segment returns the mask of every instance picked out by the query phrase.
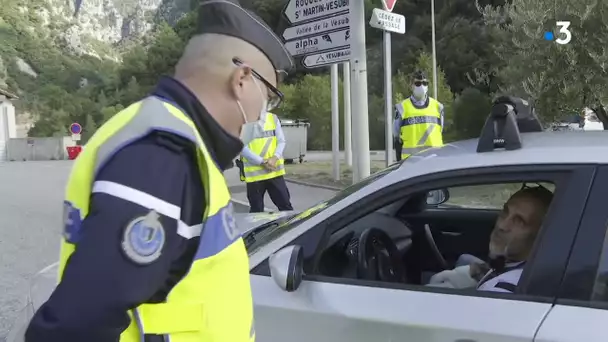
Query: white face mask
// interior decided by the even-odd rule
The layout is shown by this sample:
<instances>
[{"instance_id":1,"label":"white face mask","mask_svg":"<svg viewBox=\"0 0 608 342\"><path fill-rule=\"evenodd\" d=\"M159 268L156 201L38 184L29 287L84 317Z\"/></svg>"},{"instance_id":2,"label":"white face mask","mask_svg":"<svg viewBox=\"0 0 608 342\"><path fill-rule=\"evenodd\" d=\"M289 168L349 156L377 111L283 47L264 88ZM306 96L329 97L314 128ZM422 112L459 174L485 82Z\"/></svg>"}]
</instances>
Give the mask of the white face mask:
<instances>
[{"instance_id":1,"label":"white face mask","mask_svg":"<svg viewBox=\"0 0 608 342\"><path fill-rule=\"evenodd\" d=\"M428 86L420 85L422 86L415 86L413 92L413 96L417 99L423 99L426 95L428 91Z\"/></svg>"},{"instance_id":2,"label":"white face mask","mask_svg":"<svg viewBox=\"0 0 608 342\"><path fill-rule=\"evenodd\" d=\"M243 124L241 128L241 132L240 137L243 142L248 142L250 139L254 125L259 122L260 118L267 112L268 104L268 99L264 96L260 86L256 79L252 75L252 78L260 94L263 99L262 105L259 116L258 116L257 120L253 122L249 122L247 116L243 107L241 103L237 99L237 104L239 108L243 118Z\"/></svg>"}]
</instances>

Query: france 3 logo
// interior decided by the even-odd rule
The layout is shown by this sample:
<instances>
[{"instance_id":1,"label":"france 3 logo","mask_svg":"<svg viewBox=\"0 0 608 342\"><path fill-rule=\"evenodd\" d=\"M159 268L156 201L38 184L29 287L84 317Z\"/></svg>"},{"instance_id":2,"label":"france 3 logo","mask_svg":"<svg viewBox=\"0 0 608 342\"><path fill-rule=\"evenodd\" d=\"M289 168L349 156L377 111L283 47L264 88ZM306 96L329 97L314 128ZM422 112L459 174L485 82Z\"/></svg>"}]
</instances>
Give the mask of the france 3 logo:
<instances>
[{"instance_id":1,"label":"france 3 logo","mask_svg":"<svg viewBox=\"0 0 608 342\"><path fill-rule=\"evenodd\" d=\"M548 31L544 33L544 39L548 41L555 41L555 43L562 45L568 44L572 38L572 34L569 28L572 22L568 21L557 21L556 23L557 31L557 35L552 31Z\"/></svg>"}]
</instances>

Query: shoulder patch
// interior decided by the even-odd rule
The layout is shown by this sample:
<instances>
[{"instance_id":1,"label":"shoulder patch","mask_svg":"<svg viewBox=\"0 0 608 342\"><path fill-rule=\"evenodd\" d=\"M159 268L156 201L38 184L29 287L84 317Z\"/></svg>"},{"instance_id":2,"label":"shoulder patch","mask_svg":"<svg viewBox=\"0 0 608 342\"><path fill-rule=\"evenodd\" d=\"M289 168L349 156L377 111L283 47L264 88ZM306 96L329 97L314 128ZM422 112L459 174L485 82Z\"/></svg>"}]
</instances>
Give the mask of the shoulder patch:
<instances>
[{"instance_id":1,"label":"shoulder patch","mask_svg":"<svg viewBox=\"0 0 608 342\"><path fill-rule=\"evenodd\" d=\"M227 207L221 210L220 215L221 215L222 225L225 233L227 237L232 240L236 239L240 234L240 233L236 224L236 221L234 217L234 211L232 203L229 203Z\"/></svg>"},{"instance_id":2,"label":"shoulder patch","mask_svg":"<svg viewBox=\"0 0 608 342\"><path fill-rule=\"evenodd\" d=\"M160 258L166 239L164 227L161 225L159 214L154 211L150 211L147 215L132 220L126 227L123 234L122 249L125 255L132 261L138 264L143 265L150 264Z\"/></svg>"}]
</instances>

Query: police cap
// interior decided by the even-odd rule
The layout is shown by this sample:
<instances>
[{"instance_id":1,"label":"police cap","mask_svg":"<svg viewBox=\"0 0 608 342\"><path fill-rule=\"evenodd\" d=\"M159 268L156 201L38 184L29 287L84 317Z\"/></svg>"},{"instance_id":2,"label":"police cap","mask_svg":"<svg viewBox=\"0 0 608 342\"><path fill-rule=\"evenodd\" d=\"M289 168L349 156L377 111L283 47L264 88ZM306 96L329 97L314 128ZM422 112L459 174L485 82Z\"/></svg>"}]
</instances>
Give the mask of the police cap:
<instances>
[{"instance_id":1,"label":"police cap","mask_svg":"<svg viewBox=\"0 0 608 342\"><path fill-rule=\"evenodd\" d=\"M202 0L199 8L198 25L197 34L203 34L210 33L230 36L241 39L251 44L256 47L267 56L276 71L278 76L284 76L290 72L294 67L293 59L278 36L267 26L263 20L252 12L242 8L238 0Z\"/></svg>"},{"instance_id":2,"label":"police cap","mask_svg":"<svg viewBox=\"0 0 608 342\"><path fill-rule=\"evenodd\" d=\"M419 70L416 70L412 75L412 79L417 80L425 80L427 79L426 75L423 71Z\"/></svg>"}]
</instances>

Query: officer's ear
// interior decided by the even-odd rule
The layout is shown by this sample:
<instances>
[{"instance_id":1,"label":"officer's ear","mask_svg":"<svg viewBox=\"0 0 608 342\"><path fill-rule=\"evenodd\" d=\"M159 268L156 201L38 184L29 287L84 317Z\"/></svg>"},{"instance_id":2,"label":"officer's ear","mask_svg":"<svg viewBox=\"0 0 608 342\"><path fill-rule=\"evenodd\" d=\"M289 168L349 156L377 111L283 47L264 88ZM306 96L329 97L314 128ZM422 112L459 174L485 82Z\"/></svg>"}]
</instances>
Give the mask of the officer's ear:
<instances>
[{"instance_id":1,"label":"officer's ear","mask_svg":"<svg viewBox=\"0 0 608 342\"><path fill-rule=\"evenodd\" d=\"M252 77L252 70L249 66L245 65L240 65L234 69L230 77L230 87L234 96L238 100L242 99L245 95L245 91Z\"/></svg>"}]
</instances>

